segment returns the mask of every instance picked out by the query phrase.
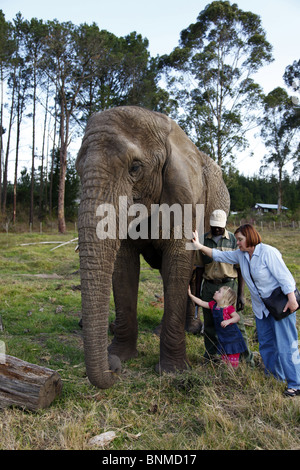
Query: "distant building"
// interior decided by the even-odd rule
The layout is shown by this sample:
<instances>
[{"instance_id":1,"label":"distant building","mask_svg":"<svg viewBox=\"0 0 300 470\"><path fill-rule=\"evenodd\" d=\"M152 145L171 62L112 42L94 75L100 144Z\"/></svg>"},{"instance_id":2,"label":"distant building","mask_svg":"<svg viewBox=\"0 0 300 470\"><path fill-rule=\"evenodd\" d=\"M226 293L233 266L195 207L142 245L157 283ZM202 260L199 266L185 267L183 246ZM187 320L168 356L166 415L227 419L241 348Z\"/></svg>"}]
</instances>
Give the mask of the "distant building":
<instances>
[{"instance_id":1,"label":"distant building","mask_svg":"<svg viewBox=\"0 0 300 470\"><path fill-rule=\"evenodd\" d=\"M262 214L267 213L271 213L269 212L276 213L278 210L278 204L270 204L256 203L254 207L254 210L258 213ZM284 211L284 210L288 210L288 208L284 206L281 206L281 210Z\"/></svg>"}]
</instances>

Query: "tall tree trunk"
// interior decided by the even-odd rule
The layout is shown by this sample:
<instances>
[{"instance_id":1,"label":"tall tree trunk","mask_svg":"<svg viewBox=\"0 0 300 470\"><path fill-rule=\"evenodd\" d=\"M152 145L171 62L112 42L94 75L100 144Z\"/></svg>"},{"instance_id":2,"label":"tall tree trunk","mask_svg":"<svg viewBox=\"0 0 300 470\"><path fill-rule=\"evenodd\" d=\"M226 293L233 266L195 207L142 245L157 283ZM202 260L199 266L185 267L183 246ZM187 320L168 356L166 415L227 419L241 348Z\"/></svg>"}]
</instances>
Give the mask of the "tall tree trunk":
<instances>
[{"instance_id":1,"label":"tall tree trunk","mask_svg":"<svg viewBox=\"0 0 300 470\"><path fill-rule=\"evenodd\" d=\"M49 128L50 130L51 117L51 113L49 113L48 131L47 138L47 147L46 156L47 154L46 161L45 180L45 201L44 199L45 204L45 208L46 214L48 211L48 178L49 160L49 147L50 133Z\"/></svg>"},{"instance_id":2,"label":"tall tree trunk","mask_svg":"<svg viewBox=\"0 0 300 470\"><path fill-rule=\"evenodd\" d=\"M8 165L8 161L10 145L11 132L13 120L13 115L15 103L14 104L15 88L15 76L14 78L11 105L9 126L7 142L6 155L4 167L3 182L3 198L2 213L5 214L6 210L7 191L7 187L8 181L7 183Z\"/></svg>"},{"instance_id":3,"label":"tall tree trunk","mask_svg":"<svg viewBox=\"0 0 300 470\"><path fill-rule=\"evenodd\" d=\"M3 65L1 61L1 64L1 91L1 98L0 117L0 211L1 213L2 201L2 161L3 141L2 137L3 129Z\"/></svg>"},{"instance_id":4,"label":"tall tree trunk","mask_svg":"<svg viewBox=\"0 0 300 470\"><path fill-rule=\"evenodd\" d=\"M279 174L278 191L278 206L277 213L280 214L281 214L282 210L282 168L280 165L279 170Z\"/></svg>"},{"instance_id":5,"label":"tall tree trunk","mask_svg":"<svg viewBox=\"0 0 300 470\"><path fill-rule=\"evenodd\" d=\"M64 210L65 188L65 182L67 163L67 147L65 144L61 147L60 154L60 169L59 182L58 205L58 231L61 233L65 233L66 231L65 214Z\"/></svg>"},{"instance_id":6,"label":"tall tree trunk","mask_svg":"<svg viewBox=\"0 0 300 470\"><path fill-rule=\"evenodd\" d=\"M19 149L20 143L20 132L22 119L25 106L25 92L27 88L26 81L22 87L21 73L21 69L19 67L19 73L17 85L17 115L16 144L15 165L14 180L14 184L13 207L13 223L15 224L16 220L17 196L17 188L18 166Z\"/></svg>"},{"instance_id":7,"label":"tall tree trunk","mask_svg":"<svg viewBox=\"0 0 300 470\"><path fill-rule=\"evenodd\" d=\"M42 217L43 207L43 203L44 181L44 160L45 144L46 132L47 122L48 110L49 88L49 79L48 77L47 92L46 97L45 116L44 121L43 136L42 149L42 153L41 157L42 159L41 163L40 180L40 185L39 204L39 216L40 220Z\"/></svg>"},{"instance_id":8,"label":"tall tree trunk","mask_svg":"<svg viewBox=\"0 0 300 470\"><path fill-rule=\"evenodd\" d=\"M16 219L16 213L17 193L17 184L18 164L19 147L20 135L20 130L21 118L20 101L20 97L18 101L17 123L17 127L16 146L15 167L14 180L14 186L13 207L13 222L15 225Z\"/></svg>"},{"instance_id":9,"label":"tall tree trunk","mask_svg":"<svg viewBox=\"0 0 300 470\"><path fill-rule=\"evenodd\" d=\"M56 136L57 116L57 99L55 99L55 103L54 122L53 139L52 152L51 167L50 174L50 178L49 199L49 213L50 217L52 216L53 202L53 178L54 164L55 156L56 140ZM55 96L57 97L58 89L57 82L56 84L56 92Z\"/></svg>"},{"instance_id":10,"label":"tall tree trunk","mask_svg":"<svg viewBox=\"0 0 300 470\"><path fill-rule=\"evenodd\" d=\"M68 139L69 117L68 113L65 107L63 98L61 98L61 111L60 134L60 168L59 181L58 204L58 230L61 234L66 232L65 214L64 208L65 192L65 181L67 165L67 155Z\"/></svg>"},{"instance_id":11,"label":"tall tree trunk","mask_svg":"<svg viewBox=\"0 0 300 470\"><path fill-rule=\"evenodd\" d=\"M54 137L52 149L51 162L50 176L49 195L49 212L50 218L52 215L52 209L53 203L52 199L53 195L53 174L54 168L55 150L55 133L56 131L54 129Z\"/></svg>"},{"instance_id":12,"label":"tall tree trunk","mask_svg":"<svg viewBox=\"0 0 300 470\"><path fill-rule=\"evenodd\" d=\"M32 128L32 156L31 177L31 188L30 203L29 224L33 224L34 199L34 169L35 161L34 163L35 157L35 130L36 108L36 71L34 66L34 74L33 95L33 107Z\"/></svg>"}]
</instances>

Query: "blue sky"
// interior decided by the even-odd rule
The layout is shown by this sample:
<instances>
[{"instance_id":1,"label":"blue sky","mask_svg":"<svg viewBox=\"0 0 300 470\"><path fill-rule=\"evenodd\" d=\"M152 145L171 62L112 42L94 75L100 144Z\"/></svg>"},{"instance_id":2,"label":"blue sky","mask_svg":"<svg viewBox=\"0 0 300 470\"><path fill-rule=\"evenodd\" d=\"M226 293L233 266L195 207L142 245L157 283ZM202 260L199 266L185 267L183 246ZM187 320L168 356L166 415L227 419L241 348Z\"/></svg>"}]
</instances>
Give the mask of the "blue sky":
<instances>
[{"instance_id":1,"label":"blue sky","mask_svg":"<svg viewBox=\"0 0 300 470\"><path fill-rule=\"evenodd\" d=\"M11 20L15 17L16 13L20 11L25 19L36 17L40 19L49 20L56 18L60 21L71 21L76 24L96 22L101 29L105 29L119 36L123 36L133 31L140 33L149 40L149 50L152 56L171 52L178 44L180 32L196 20L199 13L210 2L206 0L80 0L52 0L45 2L38 0L1 0L0 7L3 11L7 20ZM277 86L283 86L282 77L285 67L300 57L299 49L300 39L300 0L237 0L236 2L240 8L246 11L250 10L260 16L269 41L274 47L275 62L260 73L262 84L266 92Z\"/></svg>"},{"instance_id":2,"label":"blue sky","mask_svg":"<svg viewBox=\"0 0 300 470\"><path fill-rule=\"evenodd\" d=\"M75 24L96 22L100 29L105 29L119 36L124 36L133 31L141 34L149 40L149 50L152 56L160 55L171 52L178 44L181 31L197 20L197 16L209 2L208 0L83 0L52 0L45 2L37 0L0 0L0 7L4 13L6 20L12 20L19 11L26 20L34 17L45 20L51 20L56 18L60 21L70 21ZM274 62L261 70L255 78L257 82L261 85L266 93L278 86L285 86L282 77L286 67L300 58L300 0L235 0L240 9L247 11L252 11L260 16L269 41L273 47ZM264 150L257 139L250 149L259 155L257 161L261 158ZM257 171L259 164L253 165L253 161L248 165L249 171ZM237 160L244 164L247 159L247 154L243 154Z\"/></svg>"}]
</instances>

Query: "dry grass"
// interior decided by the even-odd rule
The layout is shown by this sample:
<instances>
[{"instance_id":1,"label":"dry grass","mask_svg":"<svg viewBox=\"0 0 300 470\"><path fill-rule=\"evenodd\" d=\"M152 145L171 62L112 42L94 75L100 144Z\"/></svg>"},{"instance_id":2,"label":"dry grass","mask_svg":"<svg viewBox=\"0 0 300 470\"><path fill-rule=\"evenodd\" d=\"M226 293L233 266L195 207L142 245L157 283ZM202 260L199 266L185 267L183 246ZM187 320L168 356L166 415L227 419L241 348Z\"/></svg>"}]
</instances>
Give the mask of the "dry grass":
<instances>
[{"instance_id":1,"label":"dry grass","mask_svg":"<svg viewBox=\"0 0 300 470\"><path fill-rule=\"evenodd\" d=\"M56 239L52 235L34 235L0 234L0 260L1 264L0 289L1 300L0 311L4 327L0 337L5 343L9 354L59 371L64 384L62 395L47 409L33 412L16 408L0 410L0 449L39 450L89 449L89 439L106 431L115 431L117 437L106 448L110 450L209 450L300 449L300 399L285 399L282 394L285 385L266 377L259 364L254 370L243 363L236 372L221 364L205 364L200 360L204 351L203 337L186 334L187 350L192 369L184 374L156 376L154 369L159 357L159 340L152 332L162 316L162 307L155 296L162 293L160 275L146 265L142 265L139 302L139 357L124 364L121 376L115 386L108 390L99 390L91 386L86 378L80 329L78 323L80 316L80 292L73 287L79 284L78 257L74 252L74 245L68 245L51 253L48 245L18 246L22 242ZM263 233L264 242L278 246L296 279L300 285L299 260L300 244L298 231ZM253 326L246 326L252 349L258 351ZM58 273L59 279L43 279L23 274ZM253 324L251 308L248 302L245 312L249 324ZM114 305L111 301L111 320L114 314ZM56 313L58 305L62 307L62 313ZM65 239L74 238L70 233Z\"/></svg>"}]
</instances>

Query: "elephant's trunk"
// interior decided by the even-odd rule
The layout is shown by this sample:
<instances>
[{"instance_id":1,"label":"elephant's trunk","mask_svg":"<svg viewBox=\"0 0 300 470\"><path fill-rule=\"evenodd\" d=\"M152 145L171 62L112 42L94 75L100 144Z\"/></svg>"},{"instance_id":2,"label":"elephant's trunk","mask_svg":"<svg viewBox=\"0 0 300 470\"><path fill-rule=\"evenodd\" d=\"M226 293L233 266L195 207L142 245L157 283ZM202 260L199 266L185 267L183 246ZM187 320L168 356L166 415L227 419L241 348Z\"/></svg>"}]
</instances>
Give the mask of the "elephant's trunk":
<instances>
[{"instance_id":1,"label":"elephant's trunk","mask_svg":"<svg viewBox=\"0 0 300 470\"><path fill-rule=\"evenodd\" d=\"M87 374L91 383L99 388L108 388L112 386L116 378L114 372L120 365L120 360L116 362L116 358L111 359L108 355L107 349L108 345L108 322L111 285L115 258L119 247L119 241L112 239L99 240L96 231L97 220L96 215L96 209L100 203L98 198L97 203L90 195L86 187L82 192L86 195L81 201L78 220L79 241L82 308L82 316L84 349ZM113 367L111 362L115 362Z\"/></svg>"}]
</instances>

